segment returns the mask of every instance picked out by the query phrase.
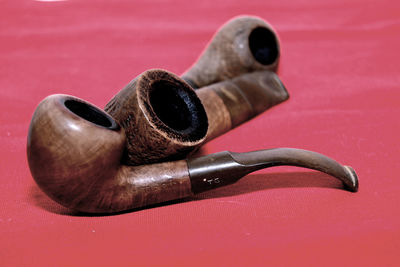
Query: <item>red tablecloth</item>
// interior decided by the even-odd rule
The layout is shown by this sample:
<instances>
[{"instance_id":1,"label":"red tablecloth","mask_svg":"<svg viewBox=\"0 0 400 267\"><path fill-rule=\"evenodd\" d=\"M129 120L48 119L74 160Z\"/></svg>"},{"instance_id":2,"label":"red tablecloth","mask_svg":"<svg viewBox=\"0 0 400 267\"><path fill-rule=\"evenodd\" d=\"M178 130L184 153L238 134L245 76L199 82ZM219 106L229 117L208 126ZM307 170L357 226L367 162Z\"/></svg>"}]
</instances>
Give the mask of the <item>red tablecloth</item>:
<instances>
[{"instance_id":1,"label":"red tablecloth","mask_svg":"<svg viewBox=\"0 0 400 267\"><path fill-rule=\"evenodd\" d=\"M0 121L0 266L141 266L150 265L173 266L245 266L264 265L319 266L398 266L400 262L400 165L399 160L400 72L400 1L389 0L271 1L208 1L147 1L89 1L85 0L51 1L14 0L0 3ZM113 216L80 216L54 203L38 189L29 172L26 157L26 136L31 117L37 103L49 94L63 93L77 96L103 107L113 95L138 74L149 68L162 68L180 74L193 63L215 31L223 23L238 14L253 14L268 20L277 30L281 38L282 55L279 73L291 95L291 99L206 145L204 151L209 153L227 150L238 152L277 147L294 147L318 151L355 168L359 175L360 189L356 194L341 189L341 184L327 175L299 168L274 168L251 174L234 185L203 194L191 199Z\"/></svg>"}]
</instances>

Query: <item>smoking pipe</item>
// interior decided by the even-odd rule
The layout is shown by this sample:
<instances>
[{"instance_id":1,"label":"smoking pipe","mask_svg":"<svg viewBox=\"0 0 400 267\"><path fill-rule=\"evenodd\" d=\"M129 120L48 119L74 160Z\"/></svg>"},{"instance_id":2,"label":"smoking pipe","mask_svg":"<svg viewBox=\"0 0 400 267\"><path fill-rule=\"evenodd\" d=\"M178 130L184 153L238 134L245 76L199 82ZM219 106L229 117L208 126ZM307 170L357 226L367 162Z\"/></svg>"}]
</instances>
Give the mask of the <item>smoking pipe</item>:
<instances>
[{"instance_id":1,"label":"smoking pipe","mask_svg":"<svg viewBox=\"0 0 400 267\"><path fill-rule=\"evenodd\" d=\"M199 88L207 85L238 76L238 75L259 70L277 71L280 55L280 47L279 40L275 31L270 25L259 17L249 16L240 16L230 20L219 29L204 50L198 59L181 77L186 81L194 88Z\"/></svg>"},{"instance_id":2,"label":"smoking pipe","mask_svg":"<svg viewBox=\"0 0 400 267\"><path fill-rule=\"evenodd\" d=\"M112 213L191 196L196 193L232 183L249 173L263 168L281 165L291 165L315 169L331 175L342 181L349 190L355 192L358 187L357 176L351 167L341 165L335 161L317 153L303 150L283 148L244 153L223 152L197 158L129 167L123 163L123 154L126 141L125 132L113 118L100 109L80 99L65 95L53 95L44 99L35 110L29 129L27 145L27 155L30 169L33 177L41 189L54 200L64 206L81 212L98 213Z\"/></svg>"},{"instance_id":3,"label":"smoking pipe","mask_svg":"<svg viewBox=\"0 0 400 267\"><path fill-rule=\"evenodd\" d=\"M127 139L125 155L127 165L138 165L180 159L184 158L202 144L224 133L257 115L269 108L282 102L288 98L288 93L277 75L269 71L261 71L246 74L193 91L187 83L177 76L164 70L155 69L144 72L140 75L114 96L106 106L105 111L115 119L124 129Z\"/></svg>"},{"instance_id":4,"label":"smoking pipe","mask_svg":"<svg viewBox=\"0 0 400 267\"><path fill-rule=\"evenodd\" d=\"M162 70L155 69L146 71L138 76L109 101L104 110L115 119L123 128L127 137L125 156L128 165L139 165L182 158L192 151L205 141L208 128L208 119L202 103L192 88L180 78L172 73Z\"/></svg>"}]
</instances>

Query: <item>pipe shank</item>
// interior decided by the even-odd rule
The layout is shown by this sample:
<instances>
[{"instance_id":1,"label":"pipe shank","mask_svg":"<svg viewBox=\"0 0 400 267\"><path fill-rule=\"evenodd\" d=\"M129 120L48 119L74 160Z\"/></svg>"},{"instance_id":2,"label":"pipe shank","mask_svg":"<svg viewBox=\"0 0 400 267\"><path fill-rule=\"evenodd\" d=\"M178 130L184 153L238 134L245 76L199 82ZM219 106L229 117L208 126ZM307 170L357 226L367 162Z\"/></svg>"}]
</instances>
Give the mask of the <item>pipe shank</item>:
<instances>
[{"instance_id":1,"label":"pipe shank","mask_svg":"<svg viewBox=\"0 0 400 267\"><path fill-rule=\"evenodd\" d=\"M123 165L120 167L117 175L104 182L98 183L98 190L94 191L83 200L84 203L90 203L90 206L85 207L85 212L98 213L110 213L117 212L144 207L168 201L185 198L194 195L191 191L191 185L186 160L175 161L137 166L129 166Z\"/></svg>"},{"instance_id":2,"label":"pipe shank","mask_svg":"<svg viewBox=\"0 0 400 267\"><path fill-rule=\"evenodd\" d=\"M268 71L259 71L247 74L244 74L233 79L221 82L196 90L196 92L203 104L206 111L209 123L209 127L206 140L208 141L234 128L256 116L268 109L283 102L289 98L289 94L278 76L274 72Z\"/></svg>"}]
</instances>

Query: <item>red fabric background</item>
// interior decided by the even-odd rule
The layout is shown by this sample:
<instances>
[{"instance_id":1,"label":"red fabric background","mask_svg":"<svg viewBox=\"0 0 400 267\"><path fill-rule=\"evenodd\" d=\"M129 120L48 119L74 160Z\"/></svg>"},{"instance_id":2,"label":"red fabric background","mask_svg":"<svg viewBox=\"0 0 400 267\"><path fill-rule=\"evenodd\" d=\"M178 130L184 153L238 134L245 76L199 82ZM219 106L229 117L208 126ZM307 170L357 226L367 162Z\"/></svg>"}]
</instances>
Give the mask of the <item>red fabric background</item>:
<instances>
[{"instance_id":1,"label":"red fabric background","mask_svg":"<svg viewBox=\"0 0 400 267\"><path fill-rule=\"evenodd\" d=\"M145 265L188 266L276 265L307 266L398 266L400 262L400 181L399 144L400 88L399 61L400 33L399 0L266 1L221 0L189 1L138 0L96 1L74 0L51 2L21 0L17 1L2 1L0 5L0 173L0 266L141 266ZM205 153L229 150L238 152L285 146L318 151L354 167L360 178L360 191L355 194L342 190L340 184L327 175L298 168L274 168L249 175L235 185L199 195L195 198L119 215L98 217L80 216L49 200L35 185L28 169L25 150L27 130L33 111L40 100L52 93L67 93L84 99L103 107L113 95L133 78L148 68L162 68L179 74L191 65L219 26L232 17L241 14L255 14L267 20L279 31L282 47L280 75L291 95L290 100L204 146Z\"/></svg>"}]
</instances>

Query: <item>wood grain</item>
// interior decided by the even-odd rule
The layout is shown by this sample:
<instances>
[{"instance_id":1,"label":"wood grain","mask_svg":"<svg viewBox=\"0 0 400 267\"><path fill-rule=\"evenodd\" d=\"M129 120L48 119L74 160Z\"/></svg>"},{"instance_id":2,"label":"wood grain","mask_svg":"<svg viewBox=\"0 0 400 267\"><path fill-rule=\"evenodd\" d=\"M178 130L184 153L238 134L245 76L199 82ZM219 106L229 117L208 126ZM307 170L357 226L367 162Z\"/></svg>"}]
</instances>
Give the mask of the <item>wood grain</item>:
<instances>
[{"instance_id":1,"label":"wood grain","mask_svg":"<svg viewBox=\"0 0 400 267\"><path fill-rule=\"evenodd\" d=\"M219 97L212 87L207 87L197 90L197 94L201 100L204 106L208 119L208 123L209 125L206 140L205 142L209 141L223 134L232 129L232 122L231 115L221 97Z\"/></svg>"},{"instance_id":2,"label":"wood grain","mask_svg":"<svg viewBox=\"0 0 400 267\"><path fill-rule=\"evenodd\" d=\"M196 91L204 106L208 117L209 125L206 142L220 135L260 114L270 108L281 103L289 98L289 94L283 84L275 73L268 71L258 71L241 75L233 79L227 80L201 88Z\"/></svg>"},{"instance_id":3,"label":"wood grain","mask_svg":"<svg viewBox=\"0 0 400 267\"><path fill-rule=\"evenodd\" d=\"M52 95L43 100L37 108L32 119L28 135L27 152L29 166L33 177L41 189L54 200L64 206L81 212L102 213L116 212L184 197L191 195L191 188L186 160L139 166L127 166L121 163L126 140L124 132L109 116L98 108L80 99L64 95ZM78 104L83 110L72 109L65 104L68 100Z\"/></svg>"}]
</instances>

